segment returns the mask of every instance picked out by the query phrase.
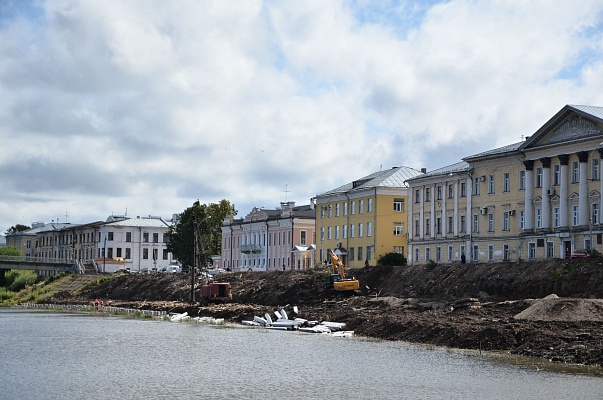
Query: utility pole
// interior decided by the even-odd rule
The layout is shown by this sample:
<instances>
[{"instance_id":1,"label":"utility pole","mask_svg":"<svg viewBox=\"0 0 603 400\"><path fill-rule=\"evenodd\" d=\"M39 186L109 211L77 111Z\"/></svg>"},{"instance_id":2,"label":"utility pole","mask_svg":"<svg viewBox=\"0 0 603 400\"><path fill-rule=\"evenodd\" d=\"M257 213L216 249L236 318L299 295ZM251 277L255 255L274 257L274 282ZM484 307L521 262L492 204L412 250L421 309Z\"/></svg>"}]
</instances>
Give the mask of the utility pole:
<instances>
[{"instance_id":1,"label":"utility pole","mask_svg":"<svg viewBox=\"0 0 603 400\"><path fill-rule=\"evenodd\" d=\"M199 240L197 219L196 216L193 219L194 249L194 264L192 269L191 267L191 305L194 305L195 301L195 279L196 269L198 266L198 244Z\"/></svg>"}]
</instances>

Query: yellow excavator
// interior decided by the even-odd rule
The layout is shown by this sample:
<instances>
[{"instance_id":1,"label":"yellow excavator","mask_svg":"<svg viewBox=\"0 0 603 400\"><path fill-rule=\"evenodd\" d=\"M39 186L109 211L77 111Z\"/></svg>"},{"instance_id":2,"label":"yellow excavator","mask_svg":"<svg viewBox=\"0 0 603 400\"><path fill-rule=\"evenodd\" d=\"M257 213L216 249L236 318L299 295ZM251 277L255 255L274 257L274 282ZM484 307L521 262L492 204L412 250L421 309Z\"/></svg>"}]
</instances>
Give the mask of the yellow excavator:
<instances>
[{"instance_id":1,"label":"yellow excavator","mask_svg":"<svg viewBox=\"0 0 603 400\"><path fill-rule=\"evenodd\" d=\"M353 278L346 278L343 264L337 255L333 252L331 252L331 263L332 271L327 282L326 288L337 293L344 294L354 294L359 288L359 281Z\"/></svg>"}]
</instances>

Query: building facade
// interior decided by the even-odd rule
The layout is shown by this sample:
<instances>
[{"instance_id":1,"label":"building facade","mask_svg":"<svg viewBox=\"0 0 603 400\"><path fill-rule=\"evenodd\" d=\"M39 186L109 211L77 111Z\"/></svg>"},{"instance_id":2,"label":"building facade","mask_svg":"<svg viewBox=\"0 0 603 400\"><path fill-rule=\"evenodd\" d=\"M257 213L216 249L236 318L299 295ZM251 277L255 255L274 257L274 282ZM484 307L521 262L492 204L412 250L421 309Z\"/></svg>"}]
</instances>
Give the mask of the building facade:
<instances>
[{"instance_id":1,"label":"building facade","mask_svg":"<svg viewBox=\"0 0 603 400\"><path fill-rule=\"evenodd\" d=\"M413 225L413 231L409 233L410 263L438 262L460 262L463 254L467 262L495 262L569 257L573 250L584 248L602 251L601 196L603 185L601 178L601 166L603 155L603 107L567 105L525 141L466 157L460 163L412 178L408 182L413 198L408 223ZM447 194L439 198L440 191Z\"/></svg>"},{"instance_id":2,"label":"building facade","mask_svg":"<svg viewBox=\"0 0 603 400\"><path fill-rule=\"evenodd\" d=\"M335 252L346 266L353 268L363 267L367 261L371 265L375 265L380 256L392 252L405 254L406 244L408 189L405 180L421 174L419 171L406 167L395 167L388 170L380 171L316 196L317 258L323 262L330 263L330 253Z\"/></svg>"},{"instance_id":3,"label":"building facade","mask_svg":"<svg viewBox=\"0 0 603 400\"><path fill-rule=\"evenodd\" d=\"M313 205L295 206L295 202L283 202L280 209L271 210L260 208L254 208L246 217L239 219L228 217L224 220L222 228L222 253L220 259L220 266L224 269L232 271L246 271L251 269L255 271L288 270L303 270L314 267L315 261L315 248L313 241L315 234L315 219Z\"/></svg>"}]
</instances>

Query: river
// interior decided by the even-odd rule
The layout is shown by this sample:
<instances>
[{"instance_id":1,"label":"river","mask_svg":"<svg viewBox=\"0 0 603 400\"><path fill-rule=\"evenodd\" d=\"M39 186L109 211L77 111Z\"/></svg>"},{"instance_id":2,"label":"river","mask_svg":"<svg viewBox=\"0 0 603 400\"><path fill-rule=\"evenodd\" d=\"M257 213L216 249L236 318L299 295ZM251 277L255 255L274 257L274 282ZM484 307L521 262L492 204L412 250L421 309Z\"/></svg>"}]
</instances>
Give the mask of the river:
<instances>
[{"instance_id":1,"label":"river","mask_svg":"<svg viewBox=\"0 0 603 400\"><path fill-rule=\"evenodd\" d=\"M0 381L0 399L311 399L586 399L603 399L603 377L599 368L573 368L531 361L521 358L422 346L357 338L344 338L225 325L220 326L107 316L34 311L21 309L0 309L0 343L2 366Z\"/></svg>"}]
</instances>

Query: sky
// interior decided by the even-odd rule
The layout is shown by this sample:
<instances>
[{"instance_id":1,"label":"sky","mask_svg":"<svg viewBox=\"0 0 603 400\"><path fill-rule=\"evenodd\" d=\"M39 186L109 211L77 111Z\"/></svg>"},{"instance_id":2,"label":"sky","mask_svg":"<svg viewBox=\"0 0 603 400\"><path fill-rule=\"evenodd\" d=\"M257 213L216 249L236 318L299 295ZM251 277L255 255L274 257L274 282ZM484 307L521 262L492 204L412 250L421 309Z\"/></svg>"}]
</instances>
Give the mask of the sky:
<instances>
[{"instance_id":1,"label":"sky","mask_svg":"<svg viewBox=\"0 0 603 400\"><path fill-rule=\"evenodd\" d=\"M17 224L31 225L32 221L82 223L106 220L109 215L160 216L168 219L198 201L207 204L229 199L242 218L255 207L278 208L283 200L307 205L312 197L379 170L399 166L433 170L459 161L464 157L521 140L535 132L566 104L603 106L603 1L497 0L406 1L334 0L277 1L135 0L123 1L69 0L0 0L0 233Z\"/></svg>"}]
</instances>

